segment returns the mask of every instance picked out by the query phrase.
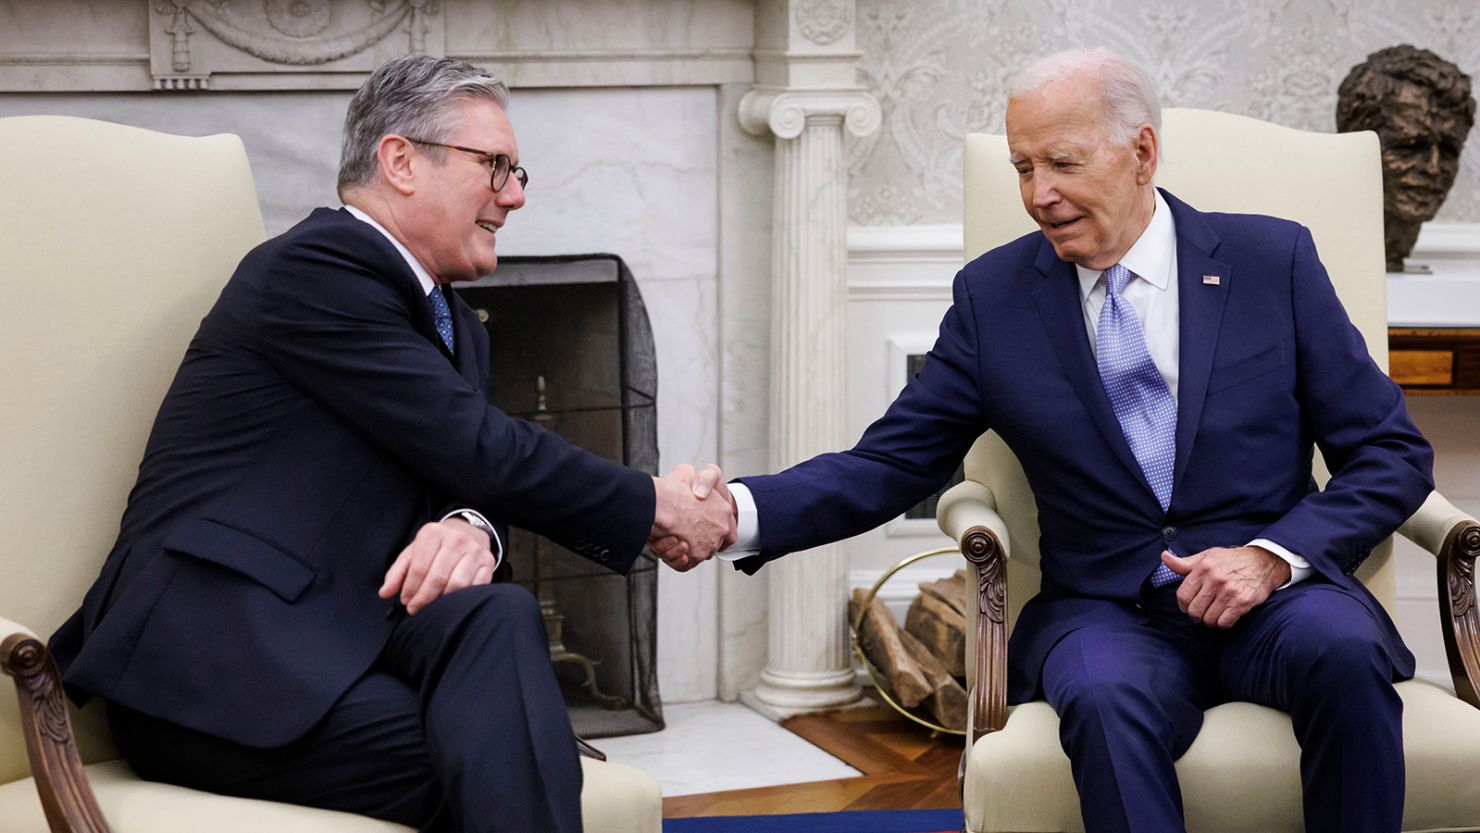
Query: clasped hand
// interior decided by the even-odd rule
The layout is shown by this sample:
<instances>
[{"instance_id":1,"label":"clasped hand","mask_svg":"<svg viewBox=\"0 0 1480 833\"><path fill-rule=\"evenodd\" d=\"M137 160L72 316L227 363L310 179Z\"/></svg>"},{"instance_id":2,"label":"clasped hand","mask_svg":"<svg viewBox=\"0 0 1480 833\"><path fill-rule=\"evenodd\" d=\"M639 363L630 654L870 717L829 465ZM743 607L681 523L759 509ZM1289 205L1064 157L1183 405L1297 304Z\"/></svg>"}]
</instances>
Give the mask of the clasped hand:
<instances>
[{"instance_id":1,"label":"clasped hand","mask_svg":"<svg viewBox=\"0 0 1480 833\"><path fill-rule=\"evenodd\" d=\"M1261 547L1247 546L1235 548L1212 548L1183 558L1164 551L1162 558L1167 567L1184 578L1177 590L1178 606L1184 613L1208 626L1223 629L1230 628L1250 610L1265 601L1277 589L1290 579L1290 566L1284 559Z\"/></svg>"},{"instance_id":2,"label":"clasped hand","mask_svg":"<svg viewBox=\"0 0 1480 833\"><path fill-rule=\"evenodd\" d=\"M652 550L669 566L680 572L687 571L736 541L736 510L734 500L718 467L712 464L697 472L689 465L680 465L662 477L653 477L657 499L655 518L649 543Z\"/></svg>"}]
</instances>

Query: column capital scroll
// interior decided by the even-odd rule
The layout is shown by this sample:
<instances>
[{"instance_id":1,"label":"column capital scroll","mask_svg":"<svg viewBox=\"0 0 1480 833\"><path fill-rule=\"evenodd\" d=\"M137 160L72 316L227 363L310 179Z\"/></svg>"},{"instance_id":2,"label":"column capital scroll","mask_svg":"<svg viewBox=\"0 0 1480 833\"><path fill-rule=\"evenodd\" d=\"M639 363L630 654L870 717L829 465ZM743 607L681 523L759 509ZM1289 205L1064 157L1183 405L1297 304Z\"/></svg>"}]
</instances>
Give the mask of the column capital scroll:
<instances>
[{"instance_id":1,"label":"column capital scroll","mask_svg":"<svg viewBox=\"0 0 1480 833\"><path fill-rule=\"evenodd\" d=\"M879 128L882 120L880 107L876 98L864 89L803 90L756 86L744 96L738 106L741 126L750 133L759 135L769 130L779 139L793 139L800 135L809 116L837 116L842 118L849 132L858 137L869 135Z\"/></svg>"}]
</instances>

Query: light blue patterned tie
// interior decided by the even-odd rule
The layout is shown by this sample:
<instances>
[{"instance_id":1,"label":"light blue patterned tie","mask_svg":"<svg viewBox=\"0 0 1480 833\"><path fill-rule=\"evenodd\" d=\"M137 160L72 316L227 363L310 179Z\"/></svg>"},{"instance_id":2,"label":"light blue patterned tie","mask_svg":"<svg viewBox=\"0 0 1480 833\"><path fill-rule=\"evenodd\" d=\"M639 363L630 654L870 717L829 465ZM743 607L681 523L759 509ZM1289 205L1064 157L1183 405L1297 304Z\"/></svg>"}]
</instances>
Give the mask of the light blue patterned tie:
<instances>
[{"instance_id":1,"label":"light blue patterned tie","mask_svg":"<svg viewBox=\"0 0 1480 833\"><path fill-rule=\"evenodd\" d=\"M1105 271L1106 297L1100 312L1097 333L1097 362L1102 381L1126 440L1163 510L1168 508L1172 492L1175 451L1176 403L1163 377L1151 358L1140 322L1132 305L1121 296L1134 274L1117 263ZM1152 587L1162 587L1182 578L1162 564L1157 567L1151 578Z\"/></svg>"},{"instance_id":2,"label":"light blue patterned tie","mask_svg":"<svg viewBox=\"0 0 1480 833\"><path fill-rule=\"evenodd\" d=\"M440 287L436 287L428 294L434 313L434 322L438 333L450 352L454 352L452 318L449 306Z\"/></svg>"}]
</instances>

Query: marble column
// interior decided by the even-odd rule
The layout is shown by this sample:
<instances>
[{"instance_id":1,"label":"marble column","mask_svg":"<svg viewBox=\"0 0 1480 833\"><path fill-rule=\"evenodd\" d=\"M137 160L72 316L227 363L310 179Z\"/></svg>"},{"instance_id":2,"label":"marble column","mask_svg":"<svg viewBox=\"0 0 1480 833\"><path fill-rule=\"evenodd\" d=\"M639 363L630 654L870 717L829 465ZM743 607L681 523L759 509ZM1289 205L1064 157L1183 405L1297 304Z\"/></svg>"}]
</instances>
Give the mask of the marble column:
<instances>
[{"instance_id":1,"label":"marble column","mask_svg":"<svg viewBox=\"0 0 1480 833\"><path fill-rule=\"evenodd\" d=\"M845 130L863 136L879 127L880 113L874 98L859 90L809 90L756 88L740 104L742 126L754 133L769 130L776 138L771 274L772 282L771 378L769 442L773 469L845 446L847 168L843 144ZM758 687L742 696L749 705L777 719L801 712L841 707L860 699L849 655L846 624L847 560L842 546L835 544L791 555L769 565L768 656Z\"/></svg>"}]
</instances>

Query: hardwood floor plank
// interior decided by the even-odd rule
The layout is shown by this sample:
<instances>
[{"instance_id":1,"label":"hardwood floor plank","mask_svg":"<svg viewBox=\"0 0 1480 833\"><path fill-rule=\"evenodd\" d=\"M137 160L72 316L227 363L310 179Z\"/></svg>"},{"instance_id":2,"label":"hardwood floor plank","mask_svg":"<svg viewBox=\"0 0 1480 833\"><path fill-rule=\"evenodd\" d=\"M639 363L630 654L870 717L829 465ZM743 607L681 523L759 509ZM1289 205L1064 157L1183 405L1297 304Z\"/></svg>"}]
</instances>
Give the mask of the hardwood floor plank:
<instances>
[{"instance_id":1,"label":"hardwood floor plank","mask_svg":"<svg viewBox=\"0 0 1480 833\"><path fill-rule=\"evenodd\" d=\"M962 747L961 737L934 735L882 706L795 717L781 723L785 728L864 773L862 777L664 798L664 818L724 815L746 815L891 809L939 809L959 806L956 770Z\"/></svg>"}]
</instances>

